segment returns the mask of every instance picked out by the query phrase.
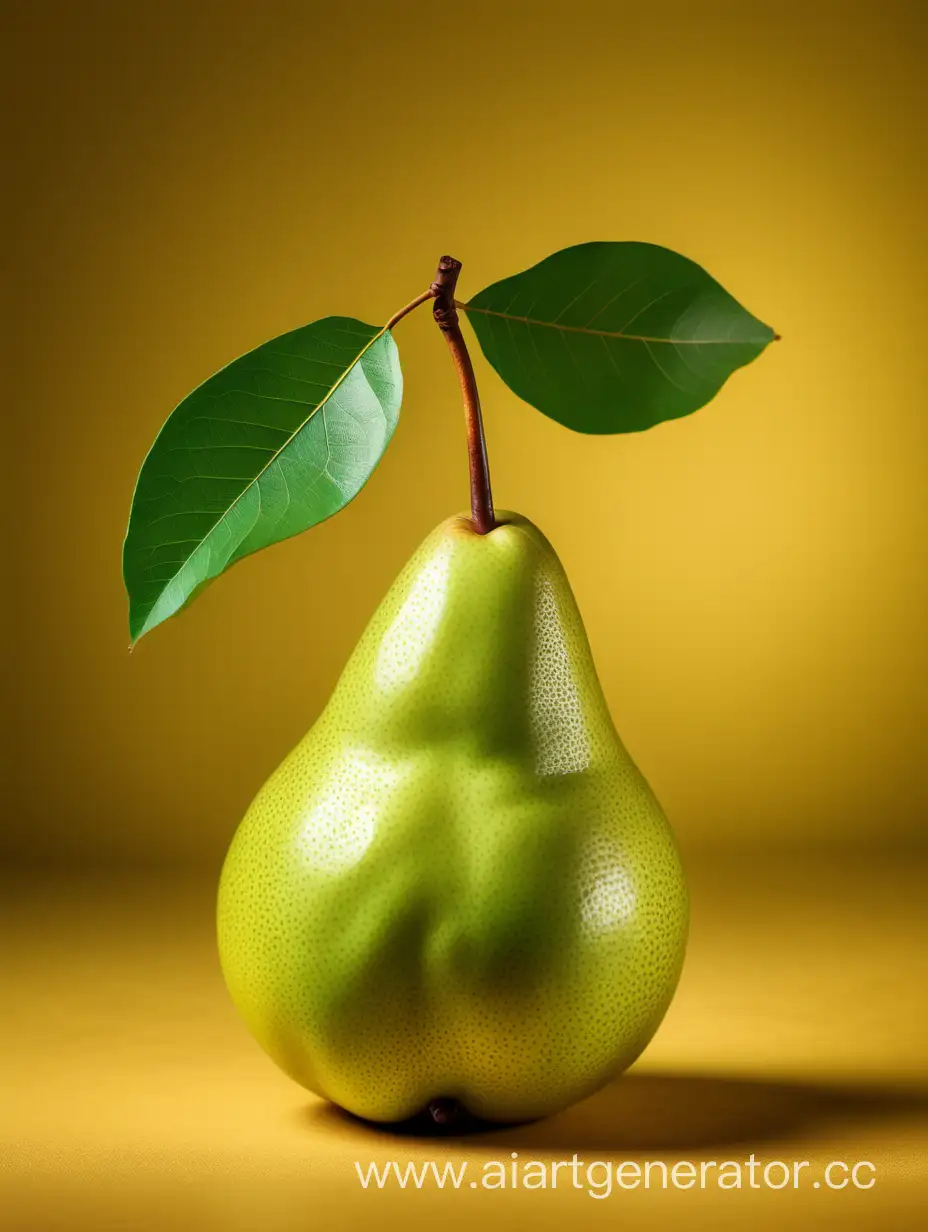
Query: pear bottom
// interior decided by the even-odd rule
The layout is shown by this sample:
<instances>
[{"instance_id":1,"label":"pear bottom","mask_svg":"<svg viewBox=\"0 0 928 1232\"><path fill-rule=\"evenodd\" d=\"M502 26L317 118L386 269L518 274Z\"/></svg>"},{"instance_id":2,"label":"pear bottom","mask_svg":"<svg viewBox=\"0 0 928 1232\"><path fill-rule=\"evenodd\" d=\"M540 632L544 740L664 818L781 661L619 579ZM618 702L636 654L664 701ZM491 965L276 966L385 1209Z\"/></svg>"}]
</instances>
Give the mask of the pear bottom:
<instances>
[{"instance_id":1,"label":"pear bottom","mask_svg":"<svg viewBox=\"0 0 928 1232\"><path fill-rule=\"evenodd\" d=\"M517 515L501 514L498 529L479 537L461 517L444 522L422 545L374 615L321 718L263 787L236 833L222 872L218 908L219 952L229 991L254 1036L280 1067L302 1085L368 1121L399 1122L421 1113L437 1100L454 1102L476 1119L508 1123L538 1119L589 1095L632 1063L652 1037L672 998L684 958L688 899L675 842L657 801L616 734L600 687L578 610L558 558L537 528Z\"/></svg>"}]
</instances>

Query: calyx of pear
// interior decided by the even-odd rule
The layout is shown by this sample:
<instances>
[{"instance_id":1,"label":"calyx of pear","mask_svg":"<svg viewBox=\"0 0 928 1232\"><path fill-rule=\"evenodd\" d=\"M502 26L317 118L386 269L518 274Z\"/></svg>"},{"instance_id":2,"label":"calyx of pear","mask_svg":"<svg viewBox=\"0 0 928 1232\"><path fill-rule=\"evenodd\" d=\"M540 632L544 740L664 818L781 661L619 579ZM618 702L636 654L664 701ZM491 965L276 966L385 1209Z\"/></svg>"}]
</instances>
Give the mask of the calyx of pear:
<instances>
[{"instance_id":1,"label":"calyx of pear","mask_svg":"<svg viewBox=\"0 0 928 1232\"><path fill-rule=\"evenodd\" d=\"M228 988L251 1031L270 1056L299 1083L361 1117L392 1123L432 1107L436 1121L454 1107L495 1122L544 1117L591 1093L628 1066L646 1046L669 1004L681 969L687 932L687 897L676 845L661 809L615 732L567 576L550 544L531 521L501 512L492 531L480 535L466 516L444 521L419 547L372 618L321 717L260 791L236 833L222 873L218 909L219 951Z\"/></svg>"}]
</instances>

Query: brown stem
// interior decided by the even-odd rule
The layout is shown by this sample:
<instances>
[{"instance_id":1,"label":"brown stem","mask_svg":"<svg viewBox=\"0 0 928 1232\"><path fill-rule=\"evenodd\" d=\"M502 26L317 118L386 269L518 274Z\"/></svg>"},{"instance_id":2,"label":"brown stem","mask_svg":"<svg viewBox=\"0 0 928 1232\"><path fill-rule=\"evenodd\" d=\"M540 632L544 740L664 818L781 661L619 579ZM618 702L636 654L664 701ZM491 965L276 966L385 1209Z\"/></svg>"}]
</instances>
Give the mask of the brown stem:
<instances>
[{"instance_id":1,"label":"brown stem","mask_svg":"<svg viewBox=\"0 0 928 1232\"><path fill-rule=\"evenodd\" d=\"M487 534L495 528L495 521L482 415L473 367L460 326L454 300L454 292L461 266L460 262L449 256L442 256L429 293L434 296L433 316L448 344L459 378L464 405L469 461L472 523L479 534Z\"/></svg>"},{"instance_id":2,"label":"brown stem","mask_svg":"<svg viewBox=\"0 0 928 1232\"><path fill-rule=\"evenodd\" d=\"M401 320L412 311L423 303L434 298L435 294L431 286L427 291L423 292L404 307L395 313L389 320L384 327L385 330L391 330Z\"/></svg>"}]
</instances>

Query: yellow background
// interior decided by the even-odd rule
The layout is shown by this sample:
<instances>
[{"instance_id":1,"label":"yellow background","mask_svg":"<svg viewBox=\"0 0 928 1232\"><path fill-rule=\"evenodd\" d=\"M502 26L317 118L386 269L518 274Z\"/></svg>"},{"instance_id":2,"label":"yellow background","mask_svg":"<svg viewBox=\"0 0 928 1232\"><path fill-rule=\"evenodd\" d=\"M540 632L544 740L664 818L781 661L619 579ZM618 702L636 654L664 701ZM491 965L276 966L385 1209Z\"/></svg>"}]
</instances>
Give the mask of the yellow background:
<instances>
[{"instance_id":1,"label":"yellow background","mask_svg":"<svg viewBox=\"0 0 928 1232\"><path fill-rule=\"evenodd\" d=\"M924 388L924 8L918 4L469 4L199 3L20 5L14 107L12 501L8 548L17 563L12 848L35 857L217 861L255 789L316 717L360 632L399 568L430 529L468 500L462 416L452 367L426 311L397 328L407 387L398 434L366 490L330 523L242 563L129 657L119 553L137 468L167 413L192 387L233 357L276 334L331 312L379 322L427 285L443 251L461 258L464 296L564 246L593 238L649 240L685 252L784 336L700 413L636 436L592 439L570 433L517 400L478 356L496 501L537 521L559 551L578 596L616 723L687 845L709 842L905 840L919 834L916 710L923 698Z\"/></svg>"},{"instance_id":2,"label":"yellow background","mask_svg":"<svg viewBox=\"0 0 928 1232\"><path fill-rule=\"evenodd\" d=\"M6 81L11 119L6 504L9 783L2 840L11 874L0 899L15 1013L3 1015L3 1056L12 1062L0 1148L0 1227L255 1228L511 1222L743 1228L812 1227L905 1227L923 1193L925 954L923 747L925 680L925 5L899 2L567 2L392 3L47 0L10 6ZM467 502L463 424L452 367L426 311L397 328L407 387L399 430L385 460L355 503L328 524L243 562L130 655L119 556L135 473L171 406L220 365L274 335L331 312L378 322L427 285L442 252L461 258L464 297L568 244L603 238L657 241L698 261L783 338L695 416L625 439L574 436L517 400L477 355L496 500L545 530L571 576L619 731L671 816L692 875L694 933L679 996L636 1077L540 1128L489 1144L403 1145L337 1121L271 1067L238 1024L216 972L211 918L215 872L253 792L317 716L366 621L404 561L434 524ZM707 1158L878 1158L884 1183L869 1195L723 1198L512 1200L360 1195L352 1159L497 1155L510 1148L549 1156Z\"/></svg>"}]
</instances>

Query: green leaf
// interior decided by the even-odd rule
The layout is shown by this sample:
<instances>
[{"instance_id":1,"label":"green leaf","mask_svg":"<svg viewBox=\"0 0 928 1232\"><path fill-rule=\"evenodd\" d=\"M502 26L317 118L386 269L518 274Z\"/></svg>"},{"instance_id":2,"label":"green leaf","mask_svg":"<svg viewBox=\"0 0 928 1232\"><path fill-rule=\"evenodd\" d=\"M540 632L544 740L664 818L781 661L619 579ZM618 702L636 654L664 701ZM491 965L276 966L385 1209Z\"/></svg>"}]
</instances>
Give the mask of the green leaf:
<instances>
[{"instance_id":1,"label":"green leaf","mask_svg":"<svg viewBox=\"0 0 928 1232\"><path fill-rule=\"evenodd\" d=\"M207 583L245 555L303 531L341 510L364 486L396 429L403 384L397 349L389 331L350 318L327 317L275 338L223 368L182 401L168 418L144 462L136 486L123 553L124 576L130 602L129 624L133 642L186 605Z\"/></svg>"},{"instance_id":2,"label":"green leaf","mask_svg":"<svg viewBox=\"0 0 928 1232\"><path fill-rule=\"evenodd\" d=\"M733 371L755 359L774 337L773 331L750 314L699 265L663 247L639 242L592 242L561 250L525 271L489 286L467 304L462 304L487 359L513 392L553 419L584 434L642 431L660 422L691 413L710 400Z\"/></svg>"}]
</instances>

